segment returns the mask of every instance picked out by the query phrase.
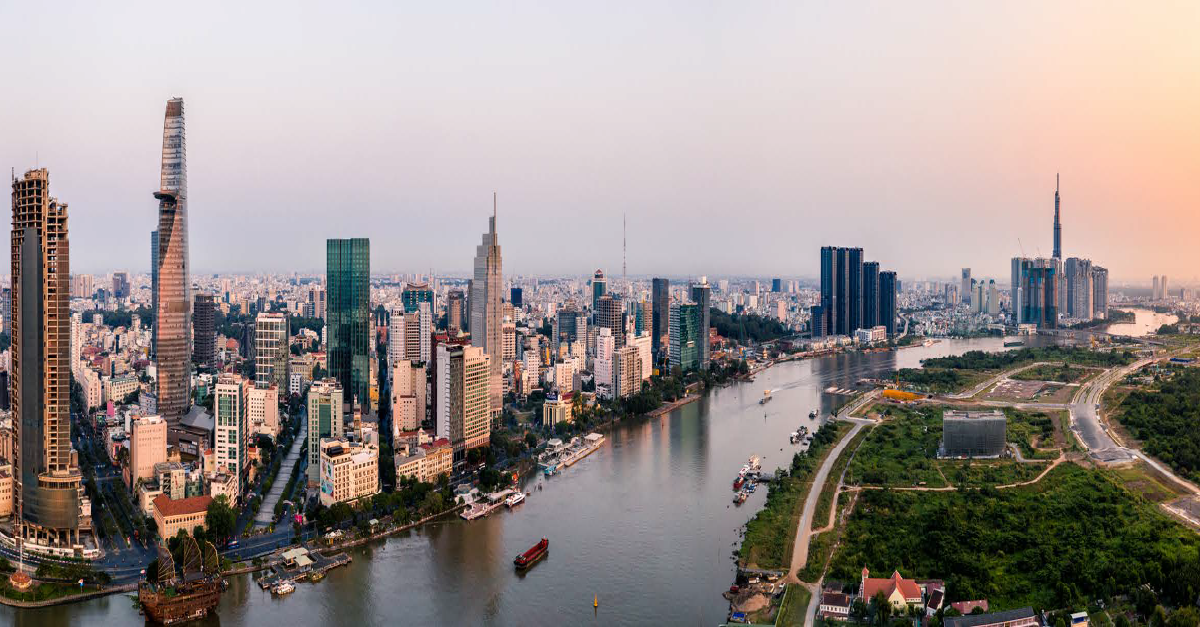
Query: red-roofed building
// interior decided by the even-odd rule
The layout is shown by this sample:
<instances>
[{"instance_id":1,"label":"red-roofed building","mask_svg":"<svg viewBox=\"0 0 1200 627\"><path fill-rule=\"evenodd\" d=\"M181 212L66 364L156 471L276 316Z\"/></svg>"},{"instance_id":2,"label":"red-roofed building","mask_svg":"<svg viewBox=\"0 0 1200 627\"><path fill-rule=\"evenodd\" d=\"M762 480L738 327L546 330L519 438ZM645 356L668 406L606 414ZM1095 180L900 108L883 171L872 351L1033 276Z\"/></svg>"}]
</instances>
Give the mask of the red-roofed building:
<instances>
[{"instance_id":1,"label":"red-roofed building","mask_svg":"<svg viewBox=\"0 0 1200 627\"><path fill-rule=\"evenodd\" d=\"M908 606L923 607L922 590L915 580L904 578L895 570L890 578L869 578L869 570L864 566L860 588L860 595L864 601L868 602L880 593L896 608L904 608Z\"/></svg>"},{"instance_id":2,"label":"red-roofed building","mask_svg":"<svg viewBox=\"0 0 1200 627\"><path fill-rule=\"evenodd\" d=\"M970 615L978 606L985 614L989 609L988 599L977 600L963 601L952 603L951 606L963 616Z\"/></svg>"},{"instance_id":3,"label":"red-roofed building","mask_svg":"<svg viewBox=\"0 0 1200 627\"><path fill-rule=\"evenodd\" d=\"M161 494L152 501L152 514L158 528L159 536L164 539L173 538L181 529L190 535L196 526L206 528L205 519L209 505L213 497L206 495L177 499L171 499L167 494Z\"/></svg>"}]
</instances>

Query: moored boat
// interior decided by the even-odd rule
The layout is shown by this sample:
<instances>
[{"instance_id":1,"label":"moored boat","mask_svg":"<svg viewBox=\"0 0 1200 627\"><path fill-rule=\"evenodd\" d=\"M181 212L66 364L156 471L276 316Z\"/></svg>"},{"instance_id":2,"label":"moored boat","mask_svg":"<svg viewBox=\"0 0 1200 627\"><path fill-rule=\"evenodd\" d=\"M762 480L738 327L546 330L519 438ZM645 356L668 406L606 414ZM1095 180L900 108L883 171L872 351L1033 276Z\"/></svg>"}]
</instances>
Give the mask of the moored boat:
<instances>
[{"instance_id":1,"label":"moored boat","mask_svg":"<svg viewBox=\"0 0 1200 627\"><path fill-rule=\"evenodd\" d=\"M138 601L148 620L153 623L167 625L204 618L218 605L225 583L220 573L219 558L215 548L210 542L205 542L203 550L193 537L187 535L183 540L183 564L181 573L177 573L174 561L169 551L161 544L158 549L159 570L154 581L143 581L138 584Z\"/></svg>"},{"instance_id":2,"label":"moored boat","mask_svg":"<svg viewBox=\"0 0 1200 627\"><path fill-rule=\"evenodd\" d=\"M744 485L745 481L744 477L740 476L733 482L733 491L739 491L742 487Z\"/></svg>"},{"instance_id":3,"label":"moored boat","mask_svg":"<svg viewBox=\"0 0 1200 627\"><path fill-rule=\"evenodd\" d=\"M527 569L543 557L548 551L548 539L542 538L538 543L525 552L517 556L514 560L514 564L518 570L523 570Z\"/></svg>"},{"instance_id":4,"label":"moored boat","mask_svg":"<svg viewBox=\"0 0 1200 627\"><path fill-rule=\"evenodd\" d=\"M818 417L819 413L817 409L814 409L810 411L809 416L810 418L814 418Z\"/></svg>"},{"instance_id":5,"label":"moored boat","mask_svg":"<svg viewBox=\"0 0 1200 627\"><path fill-rule=\"evenodd\" d=\"M295 585L289 581L285 581L275 585L272 589L272 593L279 595L285 595L295 591Z\"/></svg>"},{"instance_id":6,"label":"moored boat","mask_svg":"<svg viewBox=\"0 0 1200 627\"><path fill-rule=\"evenodd\" d=\"M506 498L505 503L507 507L511 508L524 502L526 497L524 493L519 491L511 495Z\"/></svg>"}]
</instances>

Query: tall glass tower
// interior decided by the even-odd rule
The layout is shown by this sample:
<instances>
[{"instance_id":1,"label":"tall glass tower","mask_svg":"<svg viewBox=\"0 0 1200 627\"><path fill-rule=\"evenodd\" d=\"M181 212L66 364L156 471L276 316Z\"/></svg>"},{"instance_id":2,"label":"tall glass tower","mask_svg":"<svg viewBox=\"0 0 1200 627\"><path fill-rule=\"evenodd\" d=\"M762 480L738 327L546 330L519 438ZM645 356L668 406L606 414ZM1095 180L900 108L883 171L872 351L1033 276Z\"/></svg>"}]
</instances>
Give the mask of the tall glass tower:
<instances>
[{"instance_id":1,"label":"tall glass tower","mask_svg":"<svg viewBox=\"0 0 1200 627\"><path fill-rule=\"evenodd\" d=\"M480 346L490 359L488 367L490 412L493 417L498 417L502 410L502 374L501 307L502 271L501 252L496 229L496 214L494 197L494 214L489 220L489 231L483 234L474 262L474 277L471 285L470 302L471 312L470 329L473 345Z\"/></svg>"},{"instance_id":2,"label":"tall glass tower","mask_svg":"<svg viewBox=\"0 0 1200 627\"><path fill-rule=\"evenodd\" d=\"M369 357L371 320L370 315L370 247L368 238L327 239L326 312L329 376L339 383L344 393L344 402L353 404L356 400L365 411L370 411L369 381L370 377Z\"/></svg>"},{"instance_id":3,"label":"tall glass tower","mask_svg":"<svg viewBox=\"0 0 1200 627\"><path fill-rule=\"evenodd\" d=\"M173 98L167 102L164 125L160 183L159 190L153 194L159 201L159 214L156 297L157 301L155 347L158 384L158 411L170 424L177 424L188 411L190 403L191 322L192 302L190 291L187 213L186 145L183 102L181 98Z\"/></svg>"}]
</instances>

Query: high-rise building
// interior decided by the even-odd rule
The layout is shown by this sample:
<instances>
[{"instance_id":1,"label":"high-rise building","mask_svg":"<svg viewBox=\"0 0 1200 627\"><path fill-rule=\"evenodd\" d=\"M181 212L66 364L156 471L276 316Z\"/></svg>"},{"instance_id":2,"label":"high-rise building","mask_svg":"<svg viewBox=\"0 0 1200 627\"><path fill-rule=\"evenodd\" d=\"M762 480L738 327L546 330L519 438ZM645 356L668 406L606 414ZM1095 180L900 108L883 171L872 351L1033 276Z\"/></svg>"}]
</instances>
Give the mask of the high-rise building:
<instances>
[{"instance_id":1,"label":"high-rise building","mask_svg":"<svg viewBox=\"0 0 1200 627\"><path fill-rule=\"evenodd\" d=\"M1058 259L1035 258L1037 259L1023 259L1021 265L1021 300L1020 323L1035 324L1040 328L1057 329L1059 276L1061 272L1061 263Z\"/></svg>"},{"instance_id":2,"label":"high-rise building","mask_svg":"<svg viewBox=\"0 0 1200 627\"><path fill-rule=\"evenodd\" d=\"M592 289L592 302L591 304L593 312L597 310L600 298L607 293L607 280L602 269L597 269L594 274L591 285Z\"/></svg>"},{"instance_id":3,"label":"high-rise building","mask_svg":"<svg viewBox=\"0 0 1200 627\"><path fill-rule=\"evenodd\" d=\"M773 278L772 281L771 293L778 293L782 292L782 279L778 278Z\"/></svg>"},{"instance_id":4,"label":"high-rise building","mask_svg":"<svg viewBox=\"0 0 1200 627\"><path fill-rule=\"evenodd\" d=\"M1106 268L1098 266L1093 266L1093 277L1092 281L1093 289L1093 319L1107 319L1108 301L1108 272Z\"/></svg>"},{"instance_id":5,"label":"high-rise building","mask_svg":"<svg viewBox=\"0 0 1200 627\"><path fill-rule=\"evenodd\" d=\"M651 327L652 341L652 350L656 358L660 355L662 350L666 347L668 342L670 295L669 280L665 278L652 278L652 323Z\"/></svg>"},{"instance_id":6,"label":"high-rise building","mask_svg":"<svg viewBox=\"0 0 1200 627\"><path fill-rule=\"evenodd\" d=\"M1154 300L1160 300L1162 297L1162 292L1160 289L1160 277L1156 274L1153 278L1152 293L1151 298Z\"/></svg>"},{"instance_id":7,"label":"high-rise building","mask_svg":"<svg viewBox=\"0 0 1200 627\"><path fill-rule=\"evenodd\" d=\"M623 299L620 294L605 294L597 300L594 316L596 329L605 328L610 330L615 342L615 349L625 346L625 317Z\"/></svg>"},{"instance_id":8,"label":"high-rise building","mask_svg":"<svg viewBox=\"0 0 1200 627\"><path fill-rule=\"evenodd\" d=\"M709 335L711 308L711 288L705 276L701 276L698 282L691 285L691 300L696 303L699 310L699 339L698 346L699 352L700 368L708 369L710 360L710 348Z\"/></svg>"},{"instance_id":9,"label":"high-rise building","mask_svg":"<svg viewBox=\"0 0 1200 627\"><path fill-rule=\"evenodd\" d=\"M369 410L370 400L369 390L370 374L369 356L371 333L370 307L370 247L368 238L327 239L326 308L328 376L337 380L346 403L358 403ZM315 468L318 462L314 448L310 468Z\"/></svg>"},{"instance_id":10,"label":"high-rise building","mask_svg":"<svg viewBox=\"0 0 1200 627\"><path fill-rule=\"evenodd\" d=\"M399 334L396 339L399 344L399 359L405 359L414 363L429 364L431 359L432 321L429 304L425 303L420 303L417 310L403 314L401 318L401 323L397 328ZM392 340L389 335L389 345Z\"/></svg>"},{"instance_id":11,"label":"high-rise building","mask_svg":"<svg viewBox=\"0 0 1200 627\"><path fill-rule=\"evenodd\" d=\"M1054 197L1054 212L1053 235L1053 258L1058 259L1062 259L1061 236L1060 207L1059 178L1056 173L1056 187Z\"/></svg>"},{"instance_id":12,"label":"high-rise building","mask_svg":"<svg viewBox=\"0 0 1200 627\"><path fill-rule=\"evenodd\" d=\"M255 387L266 388L274 385L281 390L287 390L289 385L290 346L289 339L289 320L287 314L279 312L258 313L255 323Z\"/></svg>"},{"instance_id":13,"label":"high-rise building","mask_svg":"<svg viewBox=\"0 0 1200 627\"><path fill-rule=\"evenodd\" d=\"M821 248L821 270L820 301L821 313L826 317L823 326L828 334L849 335L863 324L863 257L861 248L846 248L827 246Z\"/></svg>"},{"instance_id":14,"label":"high-rise building","mask_svg":"<svg viewBox=\"0 0 1200 627\"><path fill-rule=\"evenodd\" d=\"M1020 288L1022 272L1021 271L1025 258L1021 257L1012 257L1011 262L1010 301L1010 308L1014 315L1014 320L1016 320L1018 314L1021 310L1021 297Z\"/></svg>"},{"instance_id":15,"label":"high-rise building","mask_svg":"<svg viewBox=\"0 0 1200 627\"><path fill-rule=\"evenodd\" d=\"M1068 318L1085 319L1092 319L1094 311L1093 300L1094 294L1093 283L1093 266L1090 260L1071 257L1066 260L1064 267L1067 309L1066 314Z\"/></svg>"},{"instance_id":16,"label":"high-rise building","mask_svg":"<svg viewBox=\"0 0 1200 627\"><path fill-rule=\"evenodd\" d=\"M889 337L894 337L896 332L896 321L897 317L896 298L898 287L897 274L893 271L880 271L879 276L879 315L878 324L885 327Z\"/></svg>"},{"instance_id":17,"label":"high-rise building","mask_svg":"<svg viewBox=\"0 0 1200 627\"><path fill-rule=\"evenodd\" d=\"M554 328L554 347L557 352L562 344L571 345L577 342L585 342L588 334L587 315L572 303L568 303L556 313Z\"/></svg>"},{"instance_id":18,"label":"high-rise building","mask_svg":"<svg viewBox=\"0 0 1200 627\"><path fill-rule=\"evenodd\" d=\"M426 397L426 381L425 368L405 359L401 359L393 363L392 372L392 409L393 433L400 431L413 431L419 428L425 417Z\"/></svg>"},{"instance_id":19,"label":"high-rise building","mask_svg":"<svg viewBox=\"0 0 1200 627\"><path fill-rule=\"evenodd\" d=\"M214 392L214 453L217 467L236 477L237 485L237 494L241 494L244 481L248 478L249 462L247 455L249 432L247 417L247 395L249 383L236 374L224 373L219 376Z\"/></svg>"},{"instance_id":20,"label":"high-rise building","mask_svg":"<svg viewBox=\"0 0 1200 627\"><path fill-rule=\"evenodd\" d=\"M881 317L880 312L879 277L880 267L878 262L870 261L864 262L862 271L863 319L862 328L870 329L880 324Z\"/></svg>"},{"instance_id":21,"label":"high-rise building","mask_svg":"<svg viewBox=\"0 0 1200 627\"><path fill-rule=\"evenodd\" d=\"M615 338L610 328L600 326L597 330L596 345L596 355L594 361L594 372L597 392L600 396L611 398L613 390L614 356L616 351ZM610 295L606 295L602 300L609 299Z\"/></svg>"},{"instance_id":22,"label":"high-rise building","mask_svg":"<svg viewBox=\"0 0 1200 627\"><path fill-rule=\"evenodd\" d=\"M852 334L858 329L863 327L863 252L862 248L846 248L847 264L848 296L845 300L847 323L847 334Z\"/></svg>"},{"instance_id":23,"label":"high-rise building","mask_svg":"<svg viewBox=\"0 0 1200 627\"><path fill-rule=\"evenodd\" d=\"M420 303L427 303L431 311L435 308L434 293L428 282L420 281L407 283L401 295L401 299L405 312L416 312Z\"/></svg>"},{"instance_id":24,"label":"high-rise building","mask_svg":"<svg viewBox=\"0 0 1200 627\"><path fill-rule=\"evenodd\" d=\"M435 422L437 438L447 438L453 444L455 463L463 461L467 450L488 445L490 440L490 388L489 357L479 346L439 344L437 348L435 390L437 414Z\"/></svg>"},{"instance_id":25,"label":"high-rise building","mask_svg":"<svg viewBox=\"0 0 1200 627\"><path fill-rule=\"evenodd\" d=\"M474 260L474 278L471 284L471 320L470 325L472 343L493 359L488 362L489 374L489 409L491 417L498 418L502 410L501 311L502 269L501 249L498 240L496 225L497 218L494 207L494 214L489 220L489 231L483 235Z\"/></svg>"},{"instance_id":26,"label":"high-rise building","mask_svg":"<svg viewBox=\"0 0 1200 627\"><path fill-rule=\"evenodd\" d=\"M455 289L449 291L447 299L447 328L451 336L457 336L463 329L463 323L464 295L462 290Z\"/></svg>"},{"instance_id":27,"label":"high-rise building","mask_svg":"<svg viewBox=\"0 0 1200 627\"><path fill-rule=\"evenodd\" d=\"M272 384L266 387L249 387L246 394L247 416L248 429L251 434L258 433L266 434L273 438L277 437L280 431L279 408L279 402L280 388ZM284 389L285 395L288 390Z\"/></svg>"},{"instance_id":28,"label":"high-rise building","mask_svg":"<svg viewBox=\"0 0 1200 627\"><path fill-rule=\"evenodd\" d=\"M119 299L128 298L130 291L130 286L127 272L114 272L112 276L112 285L114 298Z\"/></svg>"},{"instance_id":29,"label":"high-rise building","mask_svg":"<svg viewBox=\"0 0 1200 627\"><path fill-rule=\"evenodd\" d=\"M307 434L309 463L307 471L307 484L311 489L319 485L320 443L322 439L343 437L343 415L344 393L340 383L334 377L312 382L309 390L307 403L308 415L308 427Z\"/></svg>"},{"instance_id":30,"label":"high-rise building","mask_svg":"<svg viewBox=\"0 0 1200 627\"><path fill-rule=\"evenodd\" d=\"M167 461L167 426L160 416L146 416L132 421L129 443L129 473L128 482L131 490L136 486L139 480L155 477L154 465Z\"/></svg>"},{"instance_id":31,"label":"high-rise building","mask_svg":"<svg viewBox=\"0 0 1200 627\"><path fill-rule=\"evenodd\" d=\"M702 338L700 334L701 319L699 307L696 303L672 303L670 307L669 330L669 364L672 369L678 367L684 371L700 368L700 344L702 340L707 341L706 337Z\"/></svg>"},{"instance_id":32,"label":"high-rise building","mask_svg":"<svg viewBox=\"0 0 1200 627\"><path fill-rule=\"evenodd\" d=\"M191 313L187 211L186 144L183 103L181 98L168 100L165 114L159 191L153 194L159 201L156 328L155 344L158 409L169 425L177 424L188 411L190 403Z\"/></svg>"},{"instance_id":33,"label":"high-rise building","mask_svg":"<svg viewBox=\"0 0 1200 627\"><path fill-rule=\"evenodd\" d=\"M12 181L11 284L11 410L13 418L13 491L18 532L23 542L67 548L80 543L80 533L90 525L90 506L82 492L80 471L73 455L70 433L70 383L69 298L70 278L67 204L51 196L47 169L28 170L22 178Z\"/></svg>"},{"instance_id":34,"label":"high-rise building","mask_svg":"<svg viewBox=\"0 0 1200 627\"><path fill-rule=\"evenodd\" d=\"M1168 284L1168 278L1165 274L1160 277L1160 282L1158 298L1159 300L1163 300L1168 298L1169 289Z\"/></svg>"},{"instance_id":35,"label":"high-rise building","mask_svg":"<svg viewBox=\"0 0 1200 627\"><path fill-rule=\"evenodd\" d=\"M159 282L158 278L159 262L159 231L155 230L150 233L151 257L151 285L152 299L151 306L157 319L152 327L151 355L153 355L157 345L157 332L158 326L157 317L159 309L158 300L158 288ZM76 296L83 298L90 298L91 294L90 285L88 285L88 294Z\"/></svg>"},{"instance_id":36,"label":"high-rise building","mask_svg":"<svg viewBox=\"0 0 1200 627\"><path fill-rule=\"evenodd\" d=\"M12 296L10 288L4 288L0 293L0 317L2 317L2 330L11 335L12 313Z\"/></svg>"},{"instance_id":37,"label":"high-rise building","mask_svg":"<svg viewBox=\"0 0 1200 627\"><path fill-rule=\"evenodd\" d=\"M970 268L963 268L961 272L961 285L960 296L962 304L969 304L971 296L972 281Z\"/></svg>"},{"instance_id":38,"label":"high-rise building","mask_svg":"<svg viewBox=\"0 0 1200 627\"><path fill-rule=\"evenodd\" d=\"M215 305L213 295L205 293L196 293L193 310L194 338L193 360L200 366L212 367L216 365L217 357L217 352L215 330Z\"/></svg>"},{"instance_id":39,"label":"high-rise building","mask_svg":"<svg viewBox=\"0 0 1200 627\"><path fill-rule=\"evenodd\" d=\"M523 307L523 290L519 287L512 287L510 290L510 302L514 308L519 309Z\"/></svg>"},{"instance_id":40,"label":"high-rise building","mask_svg":"<svg viewBox=\"0 0 1200 627\"><path fill-rule=\"evenodd\" d=\"M643 376L643 361L636 346L629 345L615 351L613 362L613 380L612 393L615 398L627 398L641 391Z\"/></svg>"}]
</instances>

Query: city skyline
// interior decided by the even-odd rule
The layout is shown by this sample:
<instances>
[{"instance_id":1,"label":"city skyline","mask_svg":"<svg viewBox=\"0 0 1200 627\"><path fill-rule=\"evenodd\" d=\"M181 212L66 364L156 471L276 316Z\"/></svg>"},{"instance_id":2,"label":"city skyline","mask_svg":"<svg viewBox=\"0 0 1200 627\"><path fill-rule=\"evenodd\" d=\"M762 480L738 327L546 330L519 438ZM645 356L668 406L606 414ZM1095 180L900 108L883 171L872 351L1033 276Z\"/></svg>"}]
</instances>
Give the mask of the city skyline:
<instances>
[{"instance_id":1,"label":"city skyline","mask_svg":"<svg viewBox=\"0 0 1200 627\"><path fill-rule=\"evenodd\" d=\"M1184 77L1200 53L1185 24L1195 24L1197 7L1075 9L1058 4L1034 21L1014 7L713 7L675 25L675 11L644 10L641 23L596 8L484 9L471 21L446 9L420 9L395 25L389 7L366 4L341 13L288 18L307 38L253 27L270 16L255 8L233 25L209 10L157 6L153 17L177 23L183 34L142 27L147 16L74 7L68 15L16 6L0 10L3 21L28 25L0 47L20 59L31 42L52 32L73 46L39 53L39 69L17 65L8 73L42 89L40 100L7 99L0 159L19 170L43 165L56 173L56 185L79 207L78 270L147 270L143 247L111 247L124 232L142 239L155 226L144 180L155 162L153 110L174 95L189 101L192 263L198 272L320 270L323 238L377 232L392 245L377 248L373 268L468 271L460 253L474 242L466 230L441 226L477 220L492 189L505 195L509 274L532 274L551 265L579 275L599 266L615 271L622 262L622 214L628 214L628 264L631 275L810 274L817 271L803 250L851 239L891 260L902 277L950 275L961 264L1001 277L1011 256L1050 256L1051 176L1061 170L1066 255L1106 259L1116 283L1164 273L1190 281L1197 258L1178 225L1200 201L1196 172L1199 94ZM714 236L705 223L722 220L721 237L754 245L713 247L702 261L685 258L686 243ZM230 30L229 60L196 54L212 39L206 26L218 22ZM66 107L83 93L91 116L72 115ZM561 233L587 231L590 246L577 247ZM863 32L873 44L858 50L843 45ZM350 175L360 183L350 192L329 182ZM362 61L361 68L343 73L346 57ZM363 36L385 24L390 36ZM916 239L938 241L938 246L909 246Z\"/></svg>"}]
</instances>

